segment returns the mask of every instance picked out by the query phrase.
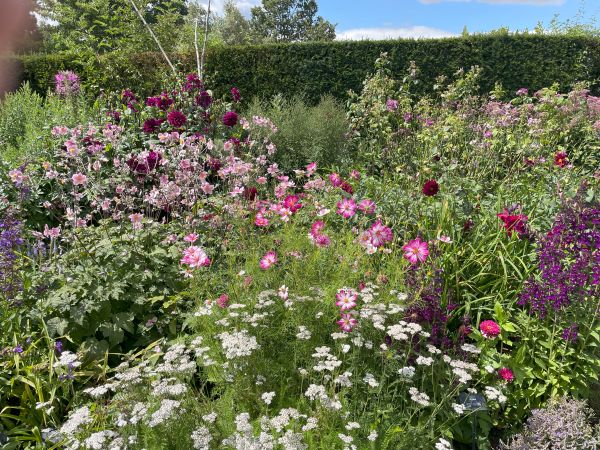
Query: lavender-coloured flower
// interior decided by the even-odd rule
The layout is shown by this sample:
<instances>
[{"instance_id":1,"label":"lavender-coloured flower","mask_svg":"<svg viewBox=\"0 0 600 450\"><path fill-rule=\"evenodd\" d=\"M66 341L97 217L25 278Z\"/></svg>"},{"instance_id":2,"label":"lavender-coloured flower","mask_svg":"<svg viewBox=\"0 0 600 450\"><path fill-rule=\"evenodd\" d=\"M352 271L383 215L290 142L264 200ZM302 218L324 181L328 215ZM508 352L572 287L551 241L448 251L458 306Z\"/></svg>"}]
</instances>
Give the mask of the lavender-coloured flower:
<instances>
[{"instance_id":1,"label":"lavender-coloured flower","mask_svg":"<svg viewBox=\"0 0 600 450\"><path fill-rule=\"evenodd\" d=\"M75 73L71 71L60 71L54 75L55 85L55 90L58 95L65 97L78 94L80 91L80 85L79 76Z\"/></svg>"}]
</instances>

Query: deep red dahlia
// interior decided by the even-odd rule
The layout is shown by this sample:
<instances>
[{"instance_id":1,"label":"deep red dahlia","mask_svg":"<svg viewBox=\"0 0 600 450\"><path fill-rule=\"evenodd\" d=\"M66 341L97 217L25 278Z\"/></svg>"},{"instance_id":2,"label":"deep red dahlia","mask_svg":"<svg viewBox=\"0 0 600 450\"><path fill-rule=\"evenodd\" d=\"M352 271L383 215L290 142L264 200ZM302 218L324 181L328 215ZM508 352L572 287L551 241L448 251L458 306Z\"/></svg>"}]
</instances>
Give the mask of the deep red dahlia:
<instances>
[{"instance_id":1,"label":"deep red dahlia","mask_svg":"<svg viewBox=\"0 0 600 450\"><path fill-rule=\"evenodd\" d=\"M228 111L223 117L223 124L227 126L232 127L236 125L238 120L238 114L233 111Z\"/></svg>"},{"instance_id":2,"label":"deep red dahlia","mask_svg":"<svg viewBox=\"0 0 600 450\"><path fill-rule=\"evenodd\" d=\"M432 179L425 182L422 189L422 193L427 196L432 196L436 195L439 191L439 185L436 180Z\"/></svg>"},{"instance_id":3,"label":"deep red dahlia","mask_svg":"<svg viewBox=\"0 0 600 450\"><path fill-rule=\"evenodd\" d=\"M187 122L187 118L182 112L175 110L170 112L169 111L167 118L170 125L176 128L180 128Z\"/></svg>"}]
</instances>

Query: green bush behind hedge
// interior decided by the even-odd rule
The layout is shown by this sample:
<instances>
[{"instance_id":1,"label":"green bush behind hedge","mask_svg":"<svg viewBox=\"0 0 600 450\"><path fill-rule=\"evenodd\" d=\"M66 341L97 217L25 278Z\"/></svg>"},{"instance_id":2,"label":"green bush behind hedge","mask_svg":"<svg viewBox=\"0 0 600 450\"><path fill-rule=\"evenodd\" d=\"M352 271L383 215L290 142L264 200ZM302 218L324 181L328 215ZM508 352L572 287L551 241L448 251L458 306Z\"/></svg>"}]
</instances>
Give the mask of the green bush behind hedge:
<instances>
[{"instance_id":1,"label":"green bush behind hedge","mask_svg":"<svg viewBox=\"0 0 600 450\"><path fill-rule=\"evenodd\" d=\"M600 77L600 38L530 35L482 35L445 39L369 41L352 41L321 43L276 44L238 47L216 47L208 50L206 68L211 87L219 94L223 94L233 85L237 86L248 99L255 94L265 99L282 92L290 96L299 95L316 103L323 94L330 94L339 99L346 99L348 89L359 90L366 75L372 71L373 63L381 52L389 52L396 77L402 76L409 62L414 59L420 69L423 92L431 91L438 75L452 75L456 70L477 65L483 68L482 90L490 91L499 81L509 94L522 87L538 89L558 82L562 89L568 89L575 81L592 80L597 91L596 79ZM168 69L158 52L128 55L116 52L100 56L44 55L19 56L24 81L28 81L34 90L43 93L52 86L52 75L59 69L70 68L79 72L90 86L108 90L129 87L143 95L157 91ZM195 54L178 54L171 57L183 71L192 71L195 67Z\"/></svg>"}]
</instances>

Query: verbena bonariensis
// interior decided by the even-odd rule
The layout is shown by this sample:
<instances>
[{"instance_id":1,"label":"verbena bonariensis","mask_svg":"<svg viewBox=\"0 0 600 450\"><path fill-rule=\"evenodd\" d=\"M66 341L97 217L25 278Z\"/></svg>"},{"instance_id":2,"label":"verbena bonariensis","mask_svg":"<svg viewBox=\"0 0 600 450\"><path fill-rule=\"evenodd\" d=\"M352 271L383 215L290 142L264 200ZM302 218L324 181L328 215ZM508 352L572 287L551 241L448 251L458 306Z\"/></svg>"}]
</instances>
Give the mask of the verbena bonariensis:
<instances>
[{"instance_id":1,"label":"verbena bonariensis","mask_svg":"<svg viewBox=\"0 0 600 450\"><path fill-rule=\"evenodd\" d=\"M529 306L530 310L541 317L545 317L550 311L560 311L574 303L594 298L599 298L600 292L600 206L598 202L586 202L584 198L585 192L582 186L574 199L565 201L560 212L557 216L551 230L539 240L538 258L540 277L527 280L519 300L519 304Z\"/></svg>"},{"instance_id":2,"label":"verbena bonariensis","mask_svg":"<svg viewBox=\"0 0 600 450\"><path fill-rule=\"evenodd\" d=\"M20 288L21 284L18 274L17 266L18 256L17 251L18 247L22 245L24 241L21 234L21 223L9 212L4 212L0 217L0 291L8 300L12 300Z\"/></svg>"}]
</instances>

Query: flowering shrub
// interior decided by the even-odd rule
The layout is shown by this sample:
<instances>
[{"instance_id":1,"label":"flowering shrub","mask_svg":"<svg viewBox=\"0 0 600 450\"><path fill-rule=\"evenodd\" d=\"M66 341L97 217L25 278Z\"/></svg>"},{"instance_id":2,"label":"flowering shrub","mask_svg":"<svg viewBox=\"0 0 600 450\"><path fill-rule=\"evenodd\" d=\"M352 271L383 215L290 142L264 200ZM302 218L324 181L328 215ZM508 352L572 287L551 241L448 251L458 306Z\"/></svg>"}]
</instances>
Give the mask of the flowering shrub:
<instances>
[{"instance_id":1,"label":"flowering shrub","mask_svg":"<svg viewBox=\"0 0 600 450\"><path fill-rule=\"evenodd\" d=\"M597 309L597 183L579 146L598 136L590 125L599 119L596 98L581 90L561 96L548 89L531 96L522 90L508 103L476 95L478 68L460 74L434 98L418 98L410 92L419 79L415 66L401 84L392 80L383 56L374 75L349 105L350 135L360 154L358 164L325 172L315 160L292 169L276 162L278 125L267 118L238 111L241 92L232 89L226 101L217 98L195 74L145 100L128 91L108 95L101 119L81 126L53 125L44 158L0 169L1 205L13 205L0 226L0 275L6 280L1 312L7 324L0 364L10 378L0 386L11 404L2 417L14 436L26 435L37 444L75 448L447 448L472 443L474 425L479 445L489 445L490 429L511 430L535 408L571 390L582 396L599 369ZM587 188L558 217L550 235L543 236L557 212L555 185L566 199L585 178ZM468 398L485 400L485 411L472 412ZM540 270L535 267L535 250L539 252Z\"/></svg>"}]
</instances>

